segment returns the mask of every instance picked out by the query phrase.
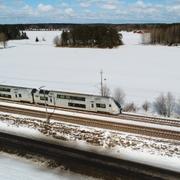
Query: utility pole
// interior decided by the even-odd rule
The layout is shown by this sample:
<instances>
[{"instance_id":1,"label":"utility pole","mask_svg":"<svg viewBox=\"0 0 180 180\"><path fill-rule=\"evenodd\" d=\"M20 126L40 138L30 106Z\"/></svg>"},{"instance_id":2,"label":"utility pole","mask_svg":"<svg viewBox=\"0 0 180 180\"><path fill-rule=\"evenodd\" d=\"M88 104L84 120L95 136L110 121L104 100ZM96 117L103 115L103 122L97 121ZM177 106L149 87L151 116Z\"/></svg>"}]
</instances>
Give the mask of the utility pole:
<instances>
[{"instance_id":1,"label":"utility pole","mask_svg":"<svg viewBox=\"0 0 180 180\"><path fill-rule=\"evenodd\" d=\"M102 97L104 93L103 92L103 70L100 71L101 79L101 95Z\"/></svg>"},{"instance_id":2,"label":"utility pole","mask_svg":"<svg viewBox=\"0 0 180 180\"><path fill-rule=\"evenodd\" d=\"M103 77L103 70L100 71L101 80L101 84L100 82L101 86L101 90L100 88L101 92L101 96L106 96L107 92L107 87L105 82L107 79Z\"/></svg>"}]
</instances>

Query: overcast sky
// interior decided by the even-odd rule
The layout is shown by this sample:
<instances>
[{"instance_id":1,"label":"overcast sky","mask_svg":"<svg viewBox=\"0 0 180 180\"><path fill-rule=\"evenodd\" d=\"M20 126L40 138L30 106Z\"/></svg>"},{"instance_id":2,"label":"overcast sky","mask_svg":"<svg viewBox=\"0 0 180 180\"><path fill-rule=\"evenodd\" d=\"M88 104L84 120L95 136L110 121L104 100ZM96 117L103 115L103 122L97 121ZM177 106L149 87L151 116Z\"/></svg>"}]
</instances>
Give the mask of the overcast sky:
<instances>
[{"instance_id":1,"label":"overcast sky","mask_svg":"<svg viewBox=\"0 0 180 180\"><path fill-rule=\"evenodd\" d=\"M180 0L0 0L0 24L13 23L138 23L165 22L169 23L176 22L180 22Z\"/></svg>"}]
</instances>

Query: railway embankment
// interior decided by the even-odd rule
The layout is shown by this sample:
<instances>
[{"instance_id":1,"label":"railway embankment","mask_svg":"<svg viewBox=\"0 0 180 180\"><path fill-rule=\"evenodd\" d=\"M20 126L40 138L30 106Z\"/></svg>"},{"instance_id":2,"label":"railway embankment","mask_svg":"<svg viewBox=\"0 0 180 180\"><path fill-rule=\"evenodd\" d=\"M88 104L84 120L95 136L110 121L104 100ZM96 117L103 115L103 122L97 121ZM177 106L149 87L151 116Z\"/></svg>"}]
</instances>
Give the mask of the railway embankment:
<instances>
[{"instance_id":1,"label":"railway embankment","mask_svg":"<svg viewBox=\"0 0 180 180\"><path fill-rule=\"evenodd\" d=\"M1 150L11 153L15 153L24 156L28 154L39 156L46 158L50 162L54 162L50 165L60 166L64 165L63 166L67 169L74 172L79 173L98 178L107 179L115 179L124 178L133 179L152 179L156 178L163 179L180 179L180 174L176 172L161 169L133 162L122 160L107 156L98 154L94 152L90 152L77 149L54 144L26 138L5 133L0 133L1 146Z\"/></svg>"},{"instance_id":2,"label":"railway embankment","mask_svg":"<svg viewBox=\"0 0 180 180\"><path fill-rule=\"evenodd\" d=\"M163 138L156 138L148 136L144 136L130 133L112 130L101 128L97 128L70 123L66 123L62 121L50 119L50 123L47 123L45 119L41 118L11 114L5 113L0 114L0 131L10 135L17 136L20 138L24 138L36 141L54 146L61 146L82 151L84 151L101 156L101 155L121 161L128 161L129 163L128 169L131 169L131 164L140 164L149 167L153 167L160 170L170 172L175 175L180 172L180 156L179 152L180 142L176 140L171 140Z\"/></svg>"}]
</instances>

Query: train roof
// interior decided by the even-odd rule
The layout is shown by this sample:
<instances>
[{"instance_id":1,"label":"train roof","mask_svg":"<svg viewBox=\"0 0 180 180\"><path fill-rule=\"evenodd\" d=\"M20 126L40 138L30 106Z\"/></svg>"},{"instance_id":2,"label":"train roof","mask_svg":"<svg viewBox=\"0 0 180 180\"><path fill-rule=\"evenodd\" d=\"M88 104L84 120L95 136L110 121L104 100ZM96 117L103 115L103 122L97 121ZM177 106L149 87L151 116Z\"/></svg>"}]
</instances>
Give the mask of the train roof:
<instances>
[{"instance_id":1,"label":"train roof","mask_svg":"<svg viewBox=\"0 0 180 180\"><path fill-rule=\"evenodd\" d=\"M32 89L32 90L37 88L22 87L20 86L8 85L0 84L0 87L11 88L15 88L28 89Z\"/></svg>"}]
</instances>

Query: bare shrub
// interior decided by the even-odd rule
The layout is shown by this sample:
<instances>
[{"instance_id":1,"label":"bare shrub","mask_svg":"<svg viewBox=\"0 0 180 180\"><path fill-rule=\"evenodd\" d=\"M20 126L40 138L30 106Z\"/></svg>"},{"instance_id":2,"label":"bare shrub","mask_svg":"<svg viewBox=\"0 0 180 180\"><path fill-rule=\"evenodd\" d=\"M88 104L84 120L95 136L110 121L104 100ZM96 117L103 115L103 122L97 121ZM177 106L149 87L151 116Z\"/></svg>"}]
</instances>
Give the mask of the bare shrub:
<instances>
[{"instance_id":1,"label":"bare shrub","mask_svg":"<svg viewBox=\"0 0 180 180\"><path fill-rule=\"evenodd\" d=\"M113 96L116 101L121 105L124 105L125 101L125 96L126 96L124 91L122 89L118 88L117 87L114 91L114 92Z\"/></svg>"},{"instance_id":2,"label":"bare shrub","mask_svg":"<svg viewBox=\"0 0 180 180\"><path fill-rule=\"evenodd\" d=\"M132 103L130 103L126 104L124 108L122 109L126 112L135 112L139 109L138 108L134 103L133 101Z\"/></svg>"},{"instance_id":3,"label":"bare shrub","mask_svg":"<svg viewBox=\"0 0 180 180\"><path fill-rule=\"evenodd\" d=\"M166 100L165 96L163 95L165 94L161 94L161 95L157 97L155 102L153 104L154 110L160 115L167 116Z\"/></svg>"},{"instance_id":4,"label":"bare shrub","mask_svg":"<svg viewBox=\"0 0 180 180\"><path fill-rule=\"evenodd\" d=\"M153 105L154 106L154 110L160 115L166 116L170 117L173 111L174 111L175 103L175 99L171 93L169 91L166 96L163 94L162 94L156 98L156 100Z\"/></svg>"},{"instance_id":5,"label":"bare shrub","mask_svg":"<svg viewBox=\"0 0 180 180\"><path fill-rule=\"evenodd\" d=\"M150 103L147 101L145 101L142 106L143 109L146 113L148 111L150 107Z\"/></svg>"}]
</instances>

